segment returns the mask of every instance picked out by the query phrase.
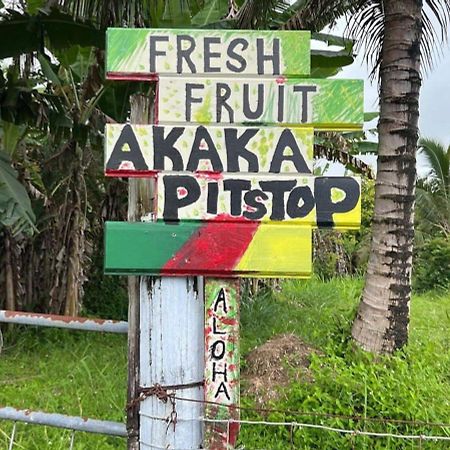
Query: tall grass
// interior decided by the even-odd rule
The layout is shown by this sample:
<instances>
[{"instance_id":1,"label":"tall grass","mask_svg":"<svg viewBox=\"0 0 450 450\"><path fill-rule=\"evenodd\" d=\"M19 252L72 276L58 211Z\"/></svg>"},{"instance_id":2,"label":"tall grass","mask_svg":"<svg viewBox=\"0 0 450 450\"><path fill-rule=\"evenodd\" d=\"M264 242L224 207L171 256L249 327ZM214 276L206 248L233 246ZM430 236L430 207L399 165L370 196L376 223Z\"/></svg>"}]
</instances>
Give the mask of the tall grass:
<instances>
[{"instance_id":1,"label":"tall grass","mask_svg":"<svg viewBox=\"0 0 450 450\"><path fill-rule=\"evenodd\" d=\"M255 298L243 298L241 309L241 334L242 364L249 352L272 337L284 333L294 333L307 343L322 351L311 358L311 379L305 380L292 376L292 383L281 390L277 400L266 406L274 409L391 419L421 420L450 423L450 295L425 294L413 297L410 342L406 349L391 357L374 357L354 348L349 338L351 325L360 297L363 280L346 278L323 282L317 279L305 281L284 281L279 292L265 291ZM15 327L14 334L6 336L5 345L0 358L0 405L5 405L124 422L126 394L126 336ZM240 445L248 449L444 449L449 448L447 443L431 442L418 443L393 439L344 436L329 432L285 427L270 428L242 425ZM266 415L243 410L243 418L315 423L369 431L386 431L398 433L450 435L449 428L376 423L358 420L332 419L299 414L275 412ZM71 432L38 426L19 424L15 449L38 450L67 450ZM126 449L125 440L77 432L74 449ZM0 449L7 448L11 424L0 420ZM257 400L247 395L242 397L242 406L253 407Z\"/></svg>"}]
</instances>

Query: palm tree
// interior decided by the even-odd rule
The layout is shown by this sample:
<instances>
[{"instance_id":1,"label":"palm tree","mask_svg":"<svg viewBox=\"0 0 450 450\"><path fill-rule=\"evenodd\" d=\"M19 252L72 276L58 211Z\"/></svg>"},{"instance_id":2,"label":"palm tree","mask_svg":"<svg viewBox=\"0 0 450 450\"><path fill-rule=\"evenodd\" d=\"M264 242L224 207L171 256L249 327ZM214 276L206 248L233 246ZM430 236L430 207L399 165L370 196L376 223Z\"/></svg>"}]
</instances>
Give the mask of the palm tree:
<instances>
[{"instance_id":1,"label":"palm tree","mask_svg":"<svg viewBox=\"0 0 450 450\"><path fill-rule=\"evenodd\" d=\"M355 15L349 19L349 30L366 44L367 57L374 62L374 74L379 70L380 103L378 163L371 250L364 291L352 332L354 340L364 349L379 353L390 353L404 345L408 338L409 311L414 230L414 211L416 176L416 158L418 134L419 96L421 81L421 62L429 65L433 49L432 42L436 34L429 17L429 10L437 18L442 30L442 39L447 28L450 12L450 0L426 0L427 11L420 0L351 0L343 1L306 0L304 7L285 24L286 28L294 29L311 26L318 19L321 26L349 12Z\"/></svg>"},{"instance_id":2,"label":"palm tree","mask_svg":"<svg viewBox=\"0 0 450 450\"><path fill-rule=\"evenodd\" d=\"M446 148L438 142L431 139L421 138L419 141L419 151L425 158L426 163L430 170L426 177L418 180L417 187L416 221L423 230L429 234L443 234L447 239L450 235L450 145Z\"/></svg>"}]
</instances>

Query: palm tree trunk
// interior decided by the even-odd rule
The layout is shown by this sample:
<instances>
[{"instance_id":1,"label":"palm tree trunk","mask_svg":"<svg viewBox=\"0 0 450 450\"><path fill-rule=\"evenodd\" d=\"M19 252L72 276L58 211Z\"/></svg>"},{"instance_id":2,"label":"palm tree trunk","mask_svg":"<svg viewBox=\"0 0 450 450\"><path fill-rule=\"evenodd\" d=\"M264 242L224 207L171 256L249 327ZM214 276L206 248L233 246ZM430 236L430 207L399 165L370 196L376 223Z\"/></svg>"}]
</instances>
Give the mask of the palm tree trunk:
<instances>
[{"instance_id":1,"label":"palm tree trunk","mask_svg":"<svg viewBox=\"0 0 450 450\"><path fill-rule=\"evenodd\" d=\"M422 32L422 0L383 0L385 23L380 70L380 95L379 150L371 251L363 296L352 331L353 338L364 349L378 353L390 353L404 345L408 338L409 311L414 230L414 207L416 172L416 154L418 135L420 76L420 47Z\"/></svg>"}]
</instances>

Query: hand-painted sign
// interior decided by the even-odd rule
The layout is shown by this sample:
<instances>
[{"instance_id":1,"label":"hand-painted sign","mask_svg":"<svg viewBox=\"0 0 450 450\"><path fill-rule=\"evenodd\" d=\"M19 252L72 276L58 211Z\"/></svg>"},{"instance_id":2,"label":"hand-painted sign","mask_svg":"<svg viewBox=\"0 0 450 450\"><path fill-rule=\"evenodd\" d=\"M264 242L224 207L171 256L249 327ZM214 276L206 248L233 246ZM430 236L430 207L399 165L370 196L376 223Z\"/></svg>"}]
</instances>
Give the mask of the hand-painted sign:
<instances>
[{"instance_id":1,"label":"hand-painted sign","mask_svg":"<svg viewBox=\"0 0 450 450\"><path fill-rule=\"evenodd\" d=\"M198 275L224 277L246 277L307 278L311 272L311 254L312 236L311 227L263 224L256 222L190 222L168 223L159 221L150 223L107 222L105 234L105 255L104 270L106 274L136 274L162 276L187 276Z\"/></svg>"},{"instance_id":2,"label":"hand-painted sign","mask_svg":"<svg viewBox=\"0 0 450 450\"><path fill-rule=\"evenodd\" d=\"M312 173L313 147L313 128L249 127L188 126L136 125L106 125L105 172L107 176L154 176L160 171L220 172L279 173Z\"/></svg>"},{"instance_id":3,"label":"hand-painted sign","mask_svg":"<svg viewBox=\"0 0 450 450\"><path fill-rule=\"evenodd\" d=\"M185 173L171 175L163 174L158 177L157 193L158 191L157 218L167 221L192 220L227 222L246 220L286 224L308 225L315 227L333 227L339 229L357 229L360 224L360 180L352 177L316 177L301 175L235 175L227 173L215 177Z\"/></svg>"},{"instance_id":4,"label":"hand-painted sign","mask_svg":"<svg viewBox=\"0 0 450 450\"><path fill-rule=\"evenodd\" d=\"M205 74L209 76L220 75L257 76L310 75L310 32L306 31L297 32L285 31L193 30L149 29L116 29L112 28L107 30L107 78L112 79L147 79L160 75L183 75Z\"/></svg>"},{"instance_id":5,"label":"hand-painted sign","mask_svg":"<svg viewBox=\"0 0 450 450\"><path fill-rule=\"evenodd\" d=\"M351 177L312 177L313 128L324 130L343 130L360 129L363 122L363 82L356 80L332 80L300 78L310 73L309 32L212 30L154 30L110 29L107 36L107 77L113 79L158 81L156 109L157 126L109 125L106 132L105 171L108 176L151 176L157 178L154 222L144 223L110 222L105 225L105 273L174 276L202 275L209 277L307 277L311 274L312 227L357 228L360 221L360 181ZM238 322L238 286L236 281L207 280L205 291L205 398L209 402L204 415L219 421L205 426L205 447L220 450L234 445L237 433L236 422L226 422L238 418L239 387Z\"/></svg>"},{"instance_id":6,"label":"hand-painted sign","mask_svg":"<svg viewBox=\"0 0 450 450\"><path fill-rule=\"evenodd\" d=\"M227 282L215 279L208 279L205 286L205 394L206 406L205 417L214 417L217 422L212 424L205 423L205 441L209 443L208 448L216 450L228 448L236 443L238 428L238 423L232 423L230 431L226 422L231 418L235 420L239 419L239 410L235 407L239 405L239 299L239 284L236 280Z\"/></svg>"},{"instance_id":7,"label":"hand-painted sign","mask_svg":"<svg viewBox=\"0 0 450 450\"><path fill-rule=\"evenodd\" d=\"M158 178L154 216L157 222L135 225L108 224L106 236L106 272L163 275L179 275L304 277L311 268L310 240L312 227L357 228L360 222L360 180L352 177L316 177L312 176L313 129L332 130L360 129L363 122L363 82L358 80L320 79L299 78L309 73L309 35L304 33L201 30L133 30L113 29L108 31L108 74L111 78L136 79L152 76L158 81L156 109L159 124L153 126L109 125L106 132L105 171L108 176L150 176Z\"/></svg>"},{"instance_id":8,"label":"hand-painted sign","mask_svg":"<svg viewBox=\"0 0 450 450\"><path fill-rule=\"evenodd\" d=\"M248 79L184 78L160 78L158 85L158 94L159 98L157 116L159 121L165 123L230 124L256 124L299 126L313 126L317 129L336 130L361 129L363 121L363 82L359 80L327 79L304 79L280 77L276 79Z\"/></svg>"}]
</instances>

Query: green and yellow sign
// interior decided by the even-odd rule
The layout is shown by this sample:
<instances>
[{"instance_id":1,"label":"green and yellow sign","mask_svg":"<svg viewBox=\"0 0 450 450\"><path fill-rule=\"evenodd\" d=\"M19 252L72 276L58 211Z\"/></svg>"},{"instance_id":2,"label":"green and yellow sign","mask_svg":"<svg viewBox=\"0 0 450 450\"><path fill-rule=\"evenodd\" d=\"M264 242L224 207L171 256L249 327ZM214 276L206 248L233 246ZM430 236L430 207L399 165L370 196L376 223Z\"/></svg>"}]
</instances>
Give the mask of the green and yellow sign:
<instances>
[{"instance_id":1,"label":"green and yellow sign","mask_svg":"<svg viewBox=\"0 0 450 450\"><path fill-rule=\"evenodd\" d=\"M107 176L156 177L154 223L107 223L105 273L130 273L173 276L202 275L224 277L308 277L311 272L311 230L315 227L326 227L344 230L358 228L360 223L360 180L356 177L314 177L312 169L314 130L359 130L363 122L363 83L359 80L310 79L310 32L270 31L109 29L107 37L107 75L110 79L157 80L156 121L154 125L109 124L106 129L105 156L105 172Z\"/></svg>"}]
</instances>

